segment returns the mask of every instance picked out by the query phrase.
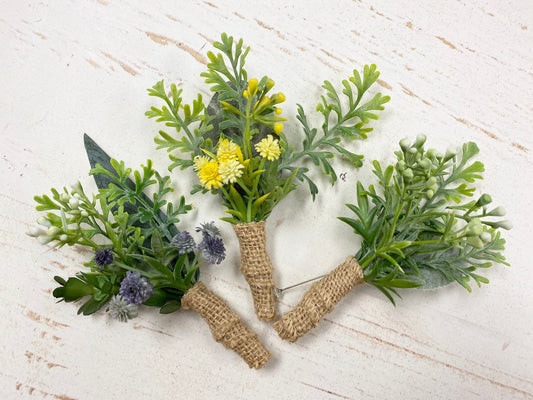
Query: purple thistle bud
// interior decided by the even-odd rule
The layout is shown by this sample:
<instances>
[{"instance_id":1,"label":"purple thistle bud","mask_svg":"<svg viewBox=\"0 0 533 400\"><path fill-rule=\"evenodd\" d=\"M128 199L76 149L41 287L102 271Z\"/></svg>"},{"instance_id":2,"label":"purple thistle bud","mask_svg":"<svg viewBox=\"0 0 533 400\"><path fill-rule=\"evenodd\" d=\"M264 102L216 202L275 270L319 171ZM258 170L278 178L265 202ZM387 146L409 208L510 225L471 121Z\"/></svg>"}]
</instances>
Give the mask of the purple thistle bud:
<instances>
[{"instance_id":1,"label":"purple thistle bud","mask_svg":"<svg viewBox=\"0 0 533 400\"><path fill-rule=\"evenodd\" d=\"M154 291L153 287L149 280L138 272L127 271L127 276L121 282L119 293L122 298L126 303L139 305L150 298Z\"/></svg>"},{"instance_id":2,"label":"purple thistle bud","mask_svg":"<svg viewBox=\"0 0 533 400\"><path fill-rule=\"evenodd\" d=\"M224 260L225 256L225 248L222 239L217 237L205 236L198 248L202 251L202 256L208 263L213 264L220 264Z\"/></svg>"},{"instance_id":3,"label":"purple thistle bud","mask_svg":"<svg viewBox=\"0 0 533 400\"><path fill-rule=\"evenodd\" d=\"M178 251L180 255L196 250L196 244L193 237L186 231L183 231L176 235L175 235L170 244L175 247Z\"/></svg>"},{"instance_id":4,"label":"purple thistle bud","mask_svg":"<svg viewBox=\"0 0 533 400\"><path fill-rule=\"evenodd\" d=\"M214 221L211 221L211 222L199 224L202 226L195 228L196 232L201 232L203 237L203 238L208 237L219 237L220 235L220 231L216 226Z\"/></svg>"},{"instance_id":5,"label":"purple thistle bud","mask_svg":"<svg viewBox=\"0 0 533 400\"><path fill-rule=\"evenodd\" d=\"M96 266L100 267L100 271L101 270L107 265L111 264L114 260L111 248L103 248L95 251L95 255L94 260Z\"/></svg>"}]
</instances>

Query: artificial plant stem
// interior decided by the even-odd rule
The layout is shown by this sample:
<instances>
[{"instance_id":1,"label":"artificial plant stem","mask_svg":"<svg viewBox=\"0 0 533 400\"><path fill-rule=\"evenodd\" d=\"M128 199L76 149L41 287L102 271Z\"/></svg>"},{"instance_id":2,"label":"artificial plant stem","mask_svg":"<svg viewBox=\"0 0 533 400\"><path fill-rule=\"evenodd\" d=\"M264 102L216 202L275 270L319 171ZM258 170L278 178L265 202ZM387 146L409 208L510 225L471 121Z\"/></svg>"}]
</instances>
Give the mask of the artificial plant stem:
<instances>
[{"instance_id":1,"label":"artificial plant stem","mask_svg":"<svg viewBox=\"0 0 533 400\"><path fill-rule=\"evenodd\" d=\"M192 309L198 313L208 324L214 338L218 342L222 343L225 347L235 351L251 368L259 369L271 358L271 354L259 340L256 334L249 329L241 320L237 314L226 304L224 300L211 291L201 282L197 282L194 286L185 293L181 300L182 309Z\"/></svg>"}]
</instances>

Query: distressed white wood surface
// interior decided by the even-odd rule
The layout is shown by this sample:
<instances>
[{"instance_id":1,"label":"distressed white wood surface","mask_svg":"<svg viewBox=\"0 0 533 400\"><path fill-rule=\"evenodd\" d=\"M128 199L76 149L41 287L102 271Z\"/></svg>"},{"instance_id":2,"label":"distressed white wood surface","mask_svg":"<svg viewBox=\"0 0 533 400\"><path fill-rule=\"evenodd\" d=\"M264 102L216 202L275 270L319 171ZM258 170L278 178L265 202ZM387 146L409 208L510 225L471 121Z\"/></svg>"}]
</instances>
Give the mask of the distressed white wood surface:
<instances>
[{"instance_id":1,"label":"distressed white wood surface","mask_svg":"<svg viewBox=\"0 0 533 400\"><path fill-rule=\"evenodd\" d=\"M367 399L514 399L533 398L533 270L531 266L531 196L533 132L533 3L527 0L495 1L390 2L386 1L284 2L276 0L260 5L249 2L167 1L7 1L0 4L0 156L0 260L0 398L5 399L184 398ZM427 133L429 146L441 148L472 140L478 143L487 171L479 189L491 193L495 203L504 205L516 227L505 235L510 268L499 265L487 271L491 284L469 293L454 285L435 292L406 291L396 309L371 286L350 294L318 328L294 345L280 341L271 326L254 317L247 286L238 271L237 241L229 224L222 225L230 256L221 266L204 268L201 278L232 306L273 352L273 359L260 371L251 370L235 355L213 340L206 324L192 311L163 316L147 308L129 324L117 324L103 312L91 317L76 316L76 305L54 304L52 275L73 275L90 255L76 248L49 251L24 234L37 218L32 197L79 179L93 189L81 137L86 131L104 148L133 167L151 157L162 171L168 165L165 153L156 152L152 139L160 127L142 114L154 103L145 91L159 79L179 83L189 100L199 92L209 98L209 91L198 74L205 70L206 53L222 31L244 39L252 49L246 66L251 76L270 75L288 98L284 113L295 123L295 102L313 111L325 78L336 84L367 63L376 63L382 74L377 89L392 97L370 138L351 147L366 155L366 166L358 171L344 167L348 177L333 188L324 183L316 203L312 203L303 187L280 204L267 223L268 243L280 288L330 270L358 248L349 228L334 218L346 214L342 204L353 200L356 179L371 182L369 160L392 161L392 149L401 137ZM183 220L185 228L222 214L215 197L187 196L197 209ZM282 313L297 303L306 287L287 292L278 307ZM186 172L174 177L177 191L186 194L192 177ZM294 123L286 132L297 141L301 134Z\"/></svg>"}]
</instances>

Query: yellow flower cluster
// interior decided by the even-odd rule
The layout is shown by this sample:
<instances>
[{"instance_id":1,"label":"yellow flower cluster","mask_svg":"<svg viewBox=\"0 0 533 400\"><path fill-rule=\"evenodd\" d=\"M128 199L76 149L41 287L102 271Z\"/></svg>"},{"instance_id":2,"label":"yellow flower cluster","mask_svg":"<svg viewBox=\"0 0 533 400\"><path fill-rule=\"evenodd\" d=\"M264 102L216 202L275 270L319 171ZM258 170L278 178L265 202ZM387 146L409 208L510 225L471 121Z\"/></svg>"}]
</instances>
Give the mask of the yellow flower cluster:
<instances>
[{"instance_id":1,"label":"yellow flower cluster","mask_svg":"<svg viewBox=\"0 0 533 400\"><path fill-rule=\"evenodd\" d=\"M221 139L218 144L217 152L216 156L206 151L207 156L196 156L194 159L194 168L198 175L202 186L209 190L220 188L223 184L234 183L242 174L244 169L242 152L239 146L228 139Z\"/></svg>"},{"instance_id":2,"label":"yellow flower cluster","mask_svg":"<svg viewBox=\"0 0 533 400\"><path fill-rule=\"evenodd\" d=\"M281 153L279 145L279 139L274 139L272 135L268 135L267 138L262 139L260 142L255 145L255 148L263 158L265 158L271 161L278 159Z\"/></svg>"}]
</instances>

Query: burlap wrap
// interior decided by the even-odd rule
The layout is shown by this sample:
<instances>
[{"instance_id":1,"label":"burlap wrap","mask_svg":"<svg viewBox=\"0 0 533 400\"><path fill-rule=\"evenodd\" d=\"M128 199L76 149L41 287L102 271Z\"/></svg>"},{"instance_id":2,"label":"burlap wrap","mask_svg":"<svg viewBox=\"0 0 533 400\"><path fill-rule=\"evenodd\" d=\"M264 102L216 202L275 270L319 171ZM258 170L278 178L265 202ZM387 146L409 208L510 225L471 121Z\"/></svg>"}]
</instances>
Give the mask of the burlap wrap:
<instances>
[{"instance_id":1,"label":"burlap wrap","mask_svg":"<svg viewBox=\"0 0 533 400\"><path fill-rule=\"evenodd\" d=\"M266 249L265 222L254 222L238 224L233 226L239 240L241 257L240 269L250 287L254 304L255 312L260 320L269 321L273 320L276 314L275 307L275 299L274 295L275 285L273 274L274 269L272 265Z\"/></svg>"},{"instance_id":2,"label":"burlap wrap","mask_svg":"<svg viewBox=\"0 0 533 400\"><path fill-rule=\"evenodd\" d=\"M330 273L320 280L312 285L294 309L284 314L281 319L274 324L274 328L282 339L294 342L311 330L316 327L327 313L331 312L335 305L347 294L358 285L364 282L363 272L356 259L352 257L349 257Z\"/></svg>"},{"instance_id":3,"label":"burlap wrap","mask_svg":"<svg viewBox=\"0 0 533 400\"><path fill-rule=\"evenodd\" d=\"M226 304L224 300L208 289L202 282L198 282L190 289L185 294L182 298L181 303L183 309L192 309L202 316L209 326L215 340L222 343L225 347L233 350L240 355L249 366L259 369L271 358L271 354L259 340L256 334L249 329L240 319L238 315Z\"/></svg>"}]
</instances>

